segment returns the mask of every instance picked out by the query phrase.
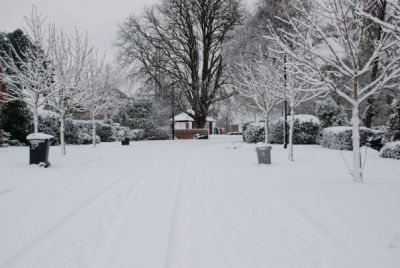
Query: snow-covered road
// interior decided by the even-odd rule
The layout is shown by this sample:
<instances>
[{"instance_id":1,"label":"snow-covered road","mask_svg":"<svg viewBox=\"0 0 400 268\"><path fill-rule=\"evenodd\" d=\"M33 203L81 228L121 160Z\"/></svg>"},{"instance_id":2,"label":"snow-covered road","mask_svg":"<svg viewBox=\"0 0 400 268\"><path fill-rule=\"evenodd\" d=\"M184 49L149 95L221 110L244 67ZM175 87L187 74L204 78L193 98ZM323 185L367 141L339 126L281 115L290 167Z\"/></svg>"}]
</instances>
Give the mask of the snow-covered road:
<instances>
[{"instance_id":1,"label":"snow-covered road","mask_svg":"<svg viewBox=\"0 0 400 268\"><path fill-rule=\"evenodd\" d=\"M205 141L179 141L139 142L123 148L119 143L101 144L94 150L89 146L70 146L67 157L59 155L57 147L52 147L51 158L52 166L49 170L27 165L27 148L0 148L0 267L58 267L217 268L251 268L368 267L400 268L400 161L379 159L375 152L368 152L366 175L366 184L353 184L340 154L335 151L321 149L317 146L295 147L295 164L286 161L286 152L279 146L273 148L273 166L257 166L254 145L240 144L240 137L221 137ZM234 142L238 148L232 149Z\"/></svg>"}]
</instances>

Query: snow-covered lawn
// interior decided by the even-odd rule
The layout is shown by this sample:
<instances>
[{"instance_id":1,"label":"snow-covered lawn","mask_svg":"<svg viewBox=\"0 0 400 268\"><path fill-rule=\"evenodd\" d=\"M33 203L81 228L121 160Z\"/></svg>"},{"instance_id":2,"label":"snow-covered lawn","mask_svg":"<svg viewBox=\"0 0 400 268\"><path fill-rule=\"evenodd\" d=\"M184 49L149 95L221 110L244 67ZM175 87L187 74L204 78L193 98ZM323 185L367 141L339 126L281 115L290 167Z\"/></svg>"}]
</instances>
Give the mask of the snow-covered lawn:
<instances>
[{"instance_id":1,"label":"snow-covered lawn","mask_svg":"<svg viewBox=\"0 0 400 268\"><path fill-rule=\"evenodd\" d=\"M243 144L232 150L232 142L240 143L240 137L220 137L209 140L137 142L126 148L117 143L102 143L95 150L89 146L68 146L68 156L60 156L58 147L52 147L50 157L52 168L44 169L28 165L28 148L0 148L0 267L58 268L68 267L201 268L281 268L309 268L314 267L353 268L400 268L400 161L379 158L377 152L368 150L364 184L355 184L347 173L345 162L339 152L314 146L295 146L295 163L287 162L287 153L279 146L274 146L272 152L273 165L257 165L255 145ZM344 156L350 160L351 152L345 152Z\"/></svg>"}]
</instances>

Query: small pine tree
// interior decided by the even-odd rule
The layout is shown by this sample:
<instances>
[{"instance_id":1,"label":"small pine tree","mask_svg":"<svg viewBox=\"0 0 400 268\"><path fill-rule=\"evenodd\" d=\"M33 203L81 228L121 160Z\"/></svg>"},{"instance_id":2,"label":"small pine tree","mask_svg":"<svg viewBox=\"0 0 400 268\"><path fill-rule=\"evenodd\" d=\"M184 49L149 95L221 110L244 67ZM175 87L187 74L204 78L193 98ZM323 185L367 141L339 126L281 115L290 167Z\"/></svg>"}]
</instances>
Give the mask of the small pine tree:
<instances>
[{"instance_id":1,"label":"small pine tree","mask_svg":"<svg viewBox=\"0 0 400 268\"><path fill-rule=\"evenodd\" d=\"M393 107L394 112L390 117L388 129L389 140L394 141L400 140L400 99L395 99L392 104L392 109Z\"/></svg>"},{"instance_id":2,"label":"small pine tree","mask_svg":"<svg viewBox=\"0 0 400 268\"><path fill-rule=\"evenodd\" d=\"M324 128L335 126L342 126L347 125L346 113L342 107L336 104L333 100L329 99L327 100L322 102L317 105L316 110L316 114L319 119L321 123L321 127Z\"/></svg>"},{"instance_id":3,"label":"small pine tree","mask_svg":"<svg viewBox=\"0 0 400 268\"><path fill-rule=\"evenodd\" d=\"M6 132L10 133L12 139L18 140L23 143L26 143L26 136L31 132L32 128L31 120L32 116L31 112L29 110L26 105L23 101L12 101L5 104L1 106L0 111L0 129L2 129Z\"/></svg>"}]
</instances>

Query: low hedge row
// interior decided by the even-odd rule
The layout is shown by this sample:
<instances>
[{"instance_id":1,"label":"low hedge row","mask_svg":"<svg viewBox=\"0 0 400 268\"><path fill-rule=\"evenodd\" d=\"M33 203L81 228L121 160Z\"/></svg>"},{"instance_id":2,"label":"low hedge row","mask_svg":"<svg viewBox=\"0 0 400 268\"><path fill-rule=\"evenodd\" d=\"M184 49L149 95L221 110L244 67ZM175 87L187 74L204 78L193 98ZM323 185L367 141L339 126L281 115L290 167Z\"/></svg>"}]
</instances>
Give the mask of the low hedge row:
<instances>
[{"instance_id":1,"label":"low hedge row","mask_svg":"<svg viewBox=\"0 0 400 268\"><path fill-rule=\"evenodd\" d=\"M341 126L339 127L331 127L323 129L321 138L319 142L321 146L326 148L340 150L353 150L352 141L352 127ZM361 126L360 131L360 145L362 146L366 145L368 139L372 137L376 134L376 131Z\"/></svg>"}]
</instances>

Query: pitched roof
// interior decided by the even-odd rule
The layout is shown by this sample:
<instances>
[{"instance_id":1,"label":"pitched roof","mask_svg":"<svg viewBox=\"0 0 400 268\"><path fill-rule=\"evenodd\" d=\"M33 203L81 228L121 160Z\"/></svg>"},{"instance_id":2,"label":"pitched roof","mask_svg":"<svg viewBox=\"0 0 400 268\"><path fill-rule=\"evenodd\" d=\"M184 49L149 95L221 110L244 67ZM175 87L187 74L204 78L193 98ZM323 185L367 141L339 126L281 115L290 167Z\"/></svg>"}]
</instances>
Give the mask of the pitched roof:
<instances>
[{"instance_id":1,"label":"pitched roof","mask_svg":"<svg viewBox=\"0 0 400 268\"><path fill-rule=\"evenodd\" d=\"M194 120L193 118L188 115L188 114L183 112L179 114L174 117L175 122L193 122ZM215 122L216 120L210 117L207 117L206 120L208 122ZM193 110L189 109L191 110L187 110L188 113L193 113ZM169 120L172 121L172 119Z\"/></svg>"}]
</instances>

